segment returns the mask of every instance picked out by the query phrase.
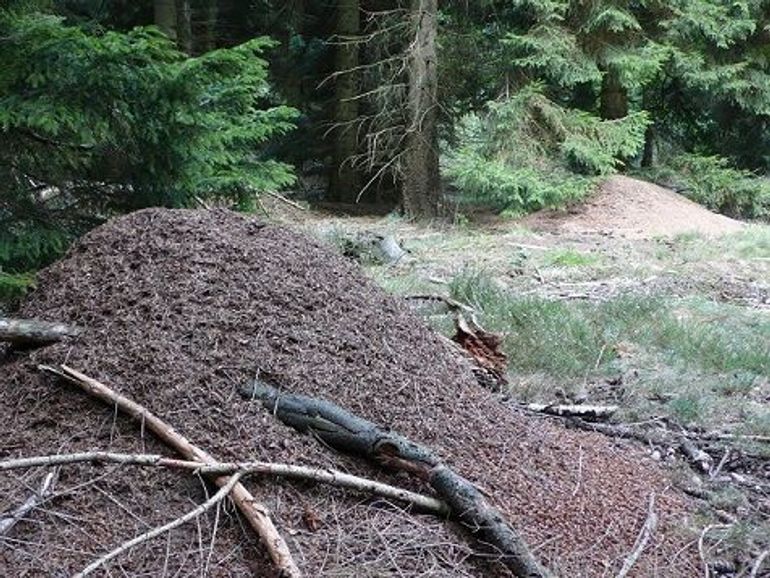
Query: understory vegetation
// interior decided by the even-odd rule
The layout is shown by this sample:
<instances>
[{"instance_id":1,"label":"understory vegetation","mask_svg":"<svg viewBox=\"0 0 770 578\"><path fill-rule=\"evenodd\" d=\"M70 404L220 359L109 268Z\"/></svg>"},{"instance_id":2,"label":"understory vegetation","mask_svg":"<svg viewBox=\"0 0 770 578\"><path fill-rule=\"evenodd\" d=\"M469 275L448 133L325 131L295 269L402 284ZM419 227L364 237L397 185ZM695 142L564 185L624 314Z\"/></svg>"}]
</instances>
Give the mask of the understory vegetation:
<instances>
[{"instance_id":1,"label":"understory vegetation","mask_svg":"<svg viewBox=\"0 0 770 578\"><path fill-rule=\"evenodd\" d=\"M642 422L663 417L688 428L721 429L756 435L770 435L770 411L766 405L770 390L770 320L763 306L763 274L770 265L770 228L759 224L715 240L689 233L674 237L622 243L609 238L604 241L548 238L514 226L505 232L461 226L438 235L409 237L411 232L389 222L393 235L401 235L416 261L396 268L369 266L374 278L391 292L401 295L444 293L473 308L484 329L503 335L502 349L508 358L511 397L546 404L561 399L620 405L619 421ZM426 318L438 330L450 337L455 329L450 315L434 313Z\"/></svg>"},{"instance_id":2,"label":"understory vegetation","mask_svg":"<svg viewBox=\"0 0 770 578\"><path fill-rule=\"evenodd\" d=\"M770 374L770 319L729 304L718 304L697 296L674 300L660 296L622 296L599 302L563 301L534 296L518 298L513 291L498 287L484 271L467 270L458 274L450 283L451 296L474 307L486 329L504 334L504 346L514 377L516 398L534 396L542 400L560 387L564 395L574 395L589 382L610 383L608 397L614 401L622 400L634 419L647 419L656 413L656 402L661 402L670 414L684 423L713 427L723 423L728 416L742 420L747 431L770 436L770 412L759 408L760 392ZM758 403L755 411L750 410L752 400Z\"/></svg>"}]
</instances>

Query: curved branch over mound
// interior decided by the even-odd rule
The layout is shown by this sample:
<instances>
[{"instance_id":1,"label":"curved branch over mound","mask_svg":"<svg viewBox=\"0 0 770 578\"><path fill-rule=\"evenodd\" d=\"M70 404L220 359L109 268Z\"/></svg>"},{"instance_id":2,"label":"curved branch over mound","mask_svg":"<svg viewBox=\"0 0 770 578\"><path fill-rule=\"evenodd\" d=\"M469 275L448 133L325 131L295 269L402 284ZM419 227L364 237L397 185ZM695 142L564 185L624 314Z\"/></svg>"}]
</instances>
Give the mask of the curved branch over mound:
<instances>
[{"instance_id":1,"label":"curved branch over mound","mask_svg":"<svg viewBox=\"0 0 770 578\"><path fill-rule=\"evenodd\" d=\"M76 385L87 393L109 404L113 404L122 411L147 427L163 442L189 460L199 461L204 464L217 464L216 460L208 453L194 444L177 432L169 425L139 404L128 398L117 393L107 386L63 364L57 368L41 365L37 368ZM291 554L284 540L274 525L265 506L258 502L254 497L239 481L228 491L232 500L261 539L278 571L281 578L301 578L302 575ZM213 479L220 488L229 484L231 477L219 476Z\"/></svg>"},{"instance_id":2,"label":"curved branch over mound","mask_svg":"<svg viewBox=\"0 0 770 578\"><path fill-rule=\"evenodd\" d=\"M370 459L382 465L409 472L425 480L448 504L454 517L483 541L492 546L502 562L520 578L549 578L553 575L537 561L520 535L484 497L474 485L445 465L427 448L355 415L328 401L298 394L284 394L264 382L256 381L240 390L246 399L258 400L281 421L301 432L315 435L334 449Z\"/></svg>"}]
</instances>

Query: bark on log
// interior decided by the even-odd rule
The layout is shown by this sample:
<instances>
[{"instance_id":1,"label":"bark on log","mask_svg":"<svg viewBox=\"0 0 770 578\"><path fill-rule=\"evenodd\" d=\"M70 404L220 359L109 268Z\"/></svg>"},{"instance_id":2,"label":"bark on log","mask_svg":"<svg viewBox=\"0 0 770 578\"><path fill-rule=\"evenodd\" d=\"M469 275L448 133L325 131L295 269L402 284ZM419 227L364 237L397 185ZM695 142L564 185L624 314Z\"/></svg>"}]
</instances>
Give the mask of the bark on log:
<instances>
[{"instance_id":1,"label":"bark on log","mask_svg":"<svg viewBox=\"0 0 770 578\"><path fill-rule=\"evenodd\" d=\"M0 318L0 341L11 343L15 348L26 348L40 346L60 341L67 338L76 337L81 331L77 328L69 325L35 320Z\"/></svg>"},{"instance_id":2,"label":"bark on log","mask_svg":"<svg viewBox=\"0 0 770 578\"><path fill-rule=\"evenodd\" d=\"M526 406L527 410L543 413L564 417L578 417L589 420L609 419L619 408L615 405L602 406L596 405L591 405L547 404L531 403Z\"/></svg>"},{"instance_id":3,"label":"bark on log","mask_svg":"<svg viewBox=\"0 0 770 578\"><path fill-rule=\"evenodd\" d=\"M517 576L524 578L549 578L553 575L537 561L520 535L486 499L473 484L446 466L427 448L355 415L328 401L302 395L281 393L275 388L258 380L240 390L246 399L260 400L264 407L284 423L304 433L310 433L334 449L369 459L384 466L409 472L425 480L449 506L453 516L485 544L491 547L500 560Z\"/></svg>"}]
</instances>

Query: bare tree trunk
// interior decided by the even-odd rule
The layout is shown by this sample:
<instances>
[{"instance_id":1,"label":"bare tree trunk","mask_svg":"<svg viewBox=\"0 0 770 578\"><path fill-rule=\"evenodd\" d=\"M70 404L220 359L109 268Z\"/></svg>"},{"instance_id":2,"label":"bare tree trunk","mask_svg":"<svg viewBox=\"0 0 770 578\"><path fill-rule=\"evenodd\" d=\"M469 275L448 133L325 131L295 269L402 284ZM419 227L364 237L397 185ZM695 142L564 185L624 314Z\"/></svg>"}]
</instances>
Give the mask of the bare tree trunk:
<instances>
[{"instance_id":1,"label":"bare tree trunk","mask_svg":"<svg viewBox=\"0 0 770 578\"><path fill-rule=\"evenodd\" d=\"M437 61L436 46L437 24L437 0L411 0L412 17L414 21L414 38L408 52L408 111L409 117L403 163L404 167L402 191L405 214L413 218L429 218L437 216L440 211L440 189L437 129L438 112L437 105Z\"/></svg>"},{"instance_id":2,"label":"bare tree trunk","mask_svg":"<svg viewBox=\"0 0 770 578\"><path fill-rule=\"evenodd\" d=\"M355 39L360 30L360 13L359 0L340 0L337 8L335 73L337 74L335 85L335 110L334 121L336 125L336 135L334 151L334 161L335 169L332 175L331 186L331 198L336 201L355 202L359 189L358 175L351 163L352 158L356 153L358 148L356 124L359 114L357 95L357 84L358 73L356 69L359 62L359 46Z\"/></svg>"},{"instance_id":3,"label":"bare tree trunk","mask_svg":"<svg viewBox=\"0 0 770 578\"><path fill-rule=\"evenodd\" d=\"M600 111L602 119L609 120L622 118L628 115L628 96L626 88L621 84L619 76L617 72L613 67L609 67L605 72L602 81L600 100Z\"/></svg>"},{"instance_id":4,"label":"bare tree trunk","mask_svg":"<svg viewBox=\"0 0 770 578\"><path fill-rule=\"evenodd\" d=\"M645 140L643 154L641 162L641 166L647 168L653 167L655 163L656 149L656 130L654 124L650 124L647 128L645 134Z\"/></svg>"},{"instance_id":5,"label":"bare tree trunk","mask_svg":"<svg viewBox=\"0 0 770 578\"><path fill-rule=\"evenodd\" d=\"M217 45L217 37L218 7L218 0L206 0L203 12L205 20L204 25L204 31L201 46L201 52L207 52L216 49Z\"/></svg>"},{"instance_id":6,"label":"bare tree trunk","mask_svg":"<svg viewBox=\"0 0 770 578\"><path fill-rule=\"evenodd\" d=\"M177 29L176 0L154 0L154 22L158 27L165 34L171 39L177 41Z\"/></svg>"},{"instance_id":7,"label":"bare tree trunk","mask_svg":"<svg viewBox=\"0 0 770 578\"><path fill-rule=\"evenodd\" d=\"M193 53L192 25L191 20L191 11L190 0L175 0L177 40L177 45L179 49L189 55Z\"/></svg>"},{"instance_id":8,"label":"bare tree trunk","mask_svg":"<svg viewBox=\"0 0 770 578\"><path fill-rule=\"evenodd\" d=\"M297 58L292 54L291 42L294 36L302 34L304 25L305 11L304 0L289 0L286 4L287 16L289 20L285 37L282 41L286 62L291 63ZM288 104L301 108L303 105L303 77L304 75L302 70L290 65L283 81L283 92Z\"/></svg>"}]
</instances>

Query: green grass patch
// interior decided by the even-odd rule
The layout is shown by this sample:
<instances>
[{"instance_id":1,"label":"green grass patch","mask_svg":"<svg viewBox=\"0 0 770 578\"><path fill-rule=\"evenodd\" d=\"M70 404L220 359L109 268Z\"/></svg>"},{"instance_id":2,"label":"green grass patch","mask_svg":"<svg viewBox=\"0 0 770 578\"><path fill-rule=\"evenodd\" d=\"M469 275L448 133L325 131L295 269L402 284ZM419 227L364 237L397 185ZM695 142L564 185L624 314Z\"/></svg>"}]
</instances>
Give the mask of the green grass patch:
<instances>
[{"instance_id":1,"label":"green grass patch","mask_svg":"<svg viewBox=\"0 0 770 578\"><path fill-rule=\"evenodd\" d=\"M540 297L519 297L495 284L486 273L467 269L450 282L451 296L472 306L479 312L479 319L487 329L505 334L503 348L508 356L510 370L520 376L542 375L538 381L570 384L622 374L635 376L629 394L639 406L628 410L639 411L649 397L659 399L669 414L684 422L707 422L729 414L737 417L754 388L770 375L770 316L762 317L739 307L710 302L699 297L681 300L629 295L602 302L581 302L553 300ZM769 425L770 416L753 415L754 431L763 430Z\"/></svg>"},{"instance_id":2,"label":"green grass patch","mask_svg":"<svg viewBox=\"0 0 770 578\"><path fill-rule=\"evenodd\" d=\"M544 255L545 263L550 266L573 267L596 265L600 260L599 256L593 254L585 253L570 249L558 249L560 250L549 251Z\"/></svg>"},{"instance_id":3,"label":"green grass patch","mask_svg":"<svg viewBox=\"0 0 770 578\"><path fill-rule=\"evenodd\" d=\"M0 307L4 304L9 304L21 298L30 289L34 287L34 276L31 274L11 274L0 271Z\"/></svg>"}]
</instances>

